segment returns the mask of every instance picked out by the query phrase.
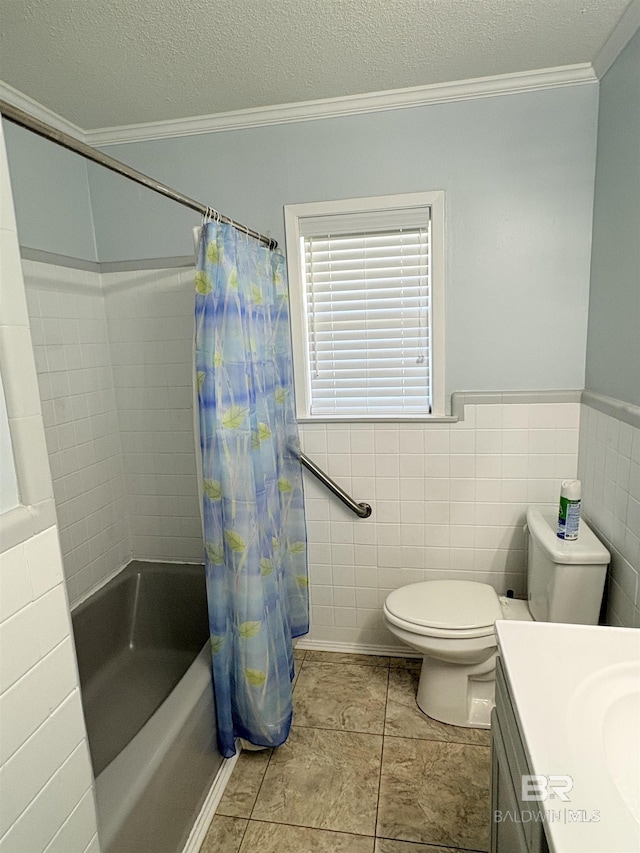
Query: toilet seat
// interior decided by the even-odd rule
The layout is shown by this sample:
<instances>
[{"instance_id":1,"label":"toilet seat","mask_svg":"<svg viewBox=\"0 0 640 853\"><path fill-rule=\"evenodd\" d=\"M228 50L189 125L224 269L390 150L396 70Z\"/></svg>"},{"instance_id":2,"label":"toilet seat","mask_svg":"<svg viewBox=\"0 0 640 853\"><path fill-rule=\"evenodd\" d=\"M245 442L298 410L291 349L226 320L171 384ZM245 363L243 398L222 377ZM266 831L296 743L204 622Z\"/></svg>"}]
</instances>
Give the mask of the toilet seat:
<instances>
[{"instance_id":1,"label":"toilet seat","mask_svg":"<svg viewBox=\"0 0 640 853\"><path fill-rule=\"evenodd\" d=\"M405 631L412 634L428 637L454 640L473 639L480 639L486 637L495 637L495 630L493 625L475 629L438 629L431 627L420 626L410 622L405 621L396 617L389 613L385 606L383 609L386 618L388 622Z\"/></svg>"},{"instance_id":2,"label":"toilet seat","mask_svg":"<svg viewBox=\"0 0 640 853\"><path fill-rule=\"evenodd\" d=\"M384 607L385 616L391 623L404 630L425 636L456 639L477 638L494 635L495 621L503 616L497 594L490 585L475 582L455 581L428 581L409 585L393 591L387 598Z\"/></svg>"}]
</instances>

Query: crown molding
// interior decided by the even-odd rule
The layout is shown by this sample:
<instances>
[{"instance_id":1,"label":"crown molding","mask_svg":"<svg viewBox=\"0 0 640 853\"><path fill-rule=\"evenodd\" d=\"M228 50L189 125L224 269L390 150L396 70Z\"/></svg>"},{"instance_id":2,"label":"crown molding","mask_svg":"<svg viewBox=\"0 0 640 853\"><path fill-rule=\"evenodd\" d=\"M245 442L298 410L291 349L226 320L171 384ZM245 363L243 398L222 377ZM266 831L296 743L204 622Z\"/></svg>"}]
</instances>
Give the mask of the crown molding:
<instances>
[{"instance_id":1,"label":"crown molding","mask_svg":"<svg viewBox=\"0 0 640 853\"><path fill-rule=\"evenodd\" d=\"M632 0L615 28L601 49L593 64L594 72L600 81L619 55L640 27L640 0Z\"/></svg>"},{"instance_id":2,"label":"crown molding","mask_svg":"<svg viewBox=\"0 0 640 853\"><path fill-rule=\"evenodd\" d=\"M572 85L596 83L597 78L590 62L574 65L420 86L394 90L235 111L173 120L91 130L86 132L86 143L96 146L119 144L226 131L399 109L542 90Z\"/></svg>"},{"instance_id":3,"label":"crown molding","mask_svg":"<svg viewBox=\"0 0 640 853\"><path fill-rule=\"evenodd\" d=\"M0 98L35 117L89 145L100 146L179 137L353 115L537 91L573 85L596 83L599 78L590 62L573 65L378 92L240 110L157 122L84 130L33 99L0 80ZM634 9L640 23L640 0L634 1L597 58L604 57L607 50L620 52L633 34L630 24L636 19L629 13ZM614 54L602 75L618 54Z\"/></svg>"},{"instance_id":4,"label":"crown molding","mask_svg":"<svg viewBox=\"0 0 640 853\"><path fill-rule=\"evenodd\" d=\"M26 112L32 116L71 136L82 142L86 142L86 133L83 129L1 80L0 81L0 98L13 106Z\"/></svg>"}]
</instances>

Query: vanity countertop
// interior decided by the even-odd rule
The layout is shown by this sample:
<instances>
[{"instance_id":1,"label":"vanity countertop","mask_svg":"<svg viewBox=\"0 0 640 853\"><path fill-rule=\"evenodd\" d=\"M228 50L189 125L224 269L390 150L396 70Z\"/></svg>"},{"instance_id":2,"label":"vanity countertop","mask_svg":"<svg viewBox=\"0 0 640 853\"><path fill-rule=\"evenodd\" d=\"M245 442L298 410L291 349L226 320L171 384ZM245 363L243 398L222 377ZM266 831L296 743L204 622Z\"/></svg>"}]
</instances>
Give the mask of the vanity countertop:
<instances>
[{"instance_id":1,"label":"vanity countertop","mask_svg":"<svg viewBox=\"0 0 640 853\"><path fill-rule=\"evenodd\" d=\"M500 620L496 624L500 652L531 773L544 778L530 781L527 788L532 814L541 807L548 844L552 853L640 853L640 630L636 629Z\"/></svg>"}]
</instances>

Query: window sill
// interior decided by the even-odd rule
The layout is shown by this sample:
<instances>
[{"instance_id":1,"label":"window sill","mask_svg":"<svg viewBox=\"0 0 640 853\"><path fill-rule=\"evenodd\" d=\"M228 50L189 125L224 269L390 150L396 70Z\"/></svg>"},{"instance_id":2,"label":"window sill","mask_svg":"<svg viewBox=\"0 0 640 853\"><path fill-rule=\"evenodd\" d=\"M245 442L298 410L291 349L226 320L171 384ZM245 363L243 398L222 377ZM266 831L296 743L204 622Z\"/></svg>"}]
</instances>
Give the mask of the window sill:
<instances>
[{"instance_id":1,"label":"window sill","mask_svg":"<svg viewBox=\"0 0 640 853\"><path fill-rule=\"evenodd\" d=\"M433 415L396 416L379 416L341 415L337 416L325 415L311 417L297 417L297 424L332 423L456 423L460 420L458 416Z\"/></svg>"}]
</instances>

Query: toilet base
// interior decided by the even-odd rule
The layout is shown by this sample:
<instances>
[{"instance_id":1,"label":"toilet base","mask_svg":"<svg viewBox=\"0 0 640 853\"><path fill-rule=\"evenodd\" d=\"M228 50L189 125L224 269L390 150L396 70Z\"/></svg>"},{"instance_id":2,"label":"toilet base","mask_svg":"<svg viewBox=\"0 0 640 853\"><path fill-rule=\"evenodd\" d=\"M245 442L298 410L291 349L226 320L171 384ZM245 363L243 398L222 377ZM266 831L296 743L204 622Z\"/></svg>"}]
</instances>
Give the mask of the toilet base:
<instances>
[{"instance_id":1,"label":"toilet base","mask_svg":"<svg viewBox=\"0 0 640 853\"><path fill-rule=\"evenodd\" d=\"M416 701L421 710L430 717L439 721L456 726L476 728L490 728L490 715L495 703L495 672L497 653L493 652L488 659L478 664L453 666L426 656L423 660Z\"/></svg>"}]
</instances>

